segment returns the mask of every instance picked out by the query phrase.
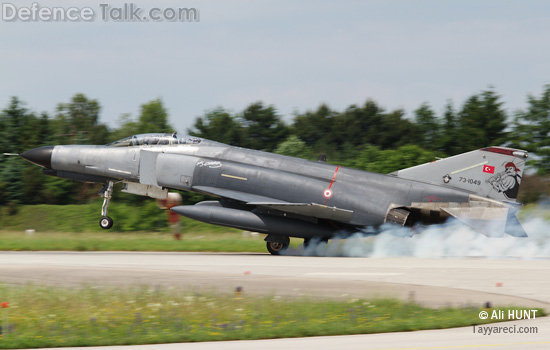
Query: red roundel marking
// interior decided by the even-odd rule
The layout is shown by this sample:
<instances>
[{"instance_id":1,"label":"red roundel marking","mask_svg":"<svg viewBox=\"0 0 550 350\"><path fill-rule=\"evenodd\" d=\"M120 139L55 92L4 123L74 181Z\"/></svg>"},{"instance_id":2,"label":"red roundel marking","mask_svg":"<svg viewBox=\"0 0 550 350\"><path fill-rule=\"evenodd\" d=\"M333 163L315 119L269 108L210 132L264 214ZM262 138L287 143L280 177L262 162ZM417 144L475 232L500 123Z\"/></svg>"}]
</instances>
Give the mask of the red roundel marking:
<instances>
[{"instance_id":1,"label":"red roundel marking","mask_svg":"<svg viewBox=\"0 0 550 350\"><path fill-rule=\"evenodd\" d=\"M332 197L333 193L331 188L333 185L334 184L336 175L340 167L341 166L337 166L337 168L336 168L331 181L328 188L323 191L323 196L325 199L325 205L327 201L327 200Z\"/></svg>"}]
</instances>

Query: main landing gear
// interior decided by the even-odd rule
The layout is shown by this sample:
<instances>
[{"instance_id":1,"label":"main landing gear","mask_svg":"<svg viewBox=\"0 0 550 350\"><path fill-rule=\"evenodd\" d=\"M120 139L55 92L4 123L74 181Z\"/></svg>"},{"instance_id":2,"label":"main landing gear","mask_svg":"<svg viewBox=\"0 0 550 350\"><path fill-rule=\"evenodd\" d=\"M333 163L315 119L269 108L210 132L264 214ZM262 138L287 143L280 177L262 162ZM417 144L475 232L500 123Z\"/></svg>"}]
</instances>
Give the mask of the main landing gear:
<instances>
[{"instance_id":1,"label":"main landing gear","mask_svg":"<svg viewBox=\"0 0 550 350\"><path fill-rule=\"evenodd\" d=\"M289 247L290 240L289 237L283 236L268 235L265 239L266 243L267 249L272 255L279 255L285 250Z\"/></svg>"},{"instance_id":2,"label":"main landing gear","mask_svg":"<svg viewBox=\"0 0 550 350\"><path fill-rule=\"evenodd\" d=\"M102 190L102 195L104 199L101 211L101 218L99 224L102 229L110 229L113 225L113 219L108 216L108 209L113 190L114 183L111 181L109 181Z\"/></svg>"}]
</instances>

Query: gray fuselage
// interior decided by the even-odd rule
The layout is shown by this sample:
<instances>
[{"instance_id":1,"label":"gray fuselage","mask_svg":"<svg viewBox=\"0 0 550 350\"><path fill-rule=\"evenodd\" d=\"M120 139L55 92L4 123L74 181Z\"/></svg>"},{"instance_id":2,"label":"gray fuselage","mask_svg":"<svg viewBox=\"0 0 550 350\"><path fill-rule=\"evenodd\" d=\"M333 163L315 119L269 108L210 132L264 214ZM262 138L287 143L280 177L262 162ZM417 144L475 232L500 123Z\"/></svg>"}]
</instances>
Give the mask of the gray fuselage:
<instances>
[{"instance_id":1,"label":"gray fuselage","mask_svg":"<svg viewBox=\"0 0 550 350\"><path fill-rule=\"evenodd\" d=\"M257 198L267 198L289 203L313 203L353 211L351 219L344 224L359 227L378 226L384 223L390 208L410 206L414 202L468 202L470 193L466 191L393 176L379 174L318 162L236 147L206 140L197 144L136 146L132 147L90 146L77 145L55 146L51 160L52 169L71 174L82 174L91 179L108 179L140 183L171 189L200 192L207 187L253 195Z\"/></svg>"}]
</instances>

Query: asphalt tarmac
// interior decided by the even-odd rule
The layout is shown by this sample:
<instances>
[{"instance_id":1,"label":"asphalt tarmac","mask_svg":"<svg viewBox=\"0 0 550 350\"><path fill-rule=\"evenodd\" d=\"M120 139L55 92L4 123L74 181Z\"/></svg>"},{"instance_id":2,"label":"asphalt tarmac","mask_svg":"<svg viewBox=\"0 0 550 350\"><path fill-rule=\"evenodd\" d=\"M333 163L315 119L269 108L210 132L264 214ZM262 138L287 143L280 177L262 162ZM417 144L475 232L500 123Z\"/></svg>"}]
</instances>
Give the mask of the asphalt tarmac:
<instances>
[{"instance_id":1,"label":"asphalt tarmac","mask_svg":"<svg viewBox=\"0 0 550 350\"><path fill-rule=\"evenodd\" d=\"M245 294L339 298L348 298L382 296L410 300L432 307L478 305L488 302L494 305L515 305L550 308L550 260L472 259L368 258L305 257L242 253L163 253L140 252L0 252L0 282L14 284L35 283L67 286L92 285L149 285L172 286L193 290L233 293L240 286ZM518 326L532 324L538 328L536 334L500 334L484 335L473 332L471 327L444 330L334 337L322 337L253 341L157 345L143 349L170 349L174 348L205 349L219 348L230 349L274 348L306 349L310 348L413 349L450 349L454 348L513 349L550 349L550 322L547 317L527 321L513 321Z\"/></svg>"}]
</instances>

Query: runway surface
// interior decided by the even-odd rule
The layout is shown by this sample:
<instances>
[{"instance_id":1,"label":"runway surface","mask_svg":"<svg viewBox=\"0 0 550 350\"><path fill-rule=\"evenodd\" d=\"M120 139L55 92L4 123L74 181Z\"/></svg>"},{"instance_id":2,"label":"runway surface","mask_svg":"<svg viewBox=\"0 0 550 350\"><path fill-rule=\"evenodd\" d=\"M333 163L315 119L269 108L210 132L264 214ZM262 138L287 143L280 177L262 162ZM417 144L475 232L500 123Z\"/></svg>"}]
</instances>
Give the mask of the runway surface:
<instances>
[{"instance_id":1,"label":"runway surface","mask_svg":"<svg viewBox=\"0 0 550 350\"><path fill-rule=\"evenodd\" d=\"M238 287L243 287L244 293L289 296L303 296L341 298L383 296L415 301L426 306L469 305L478 306L490 301L493 305L517 305L550 308L550 260L378 258L355 258L272 256L266 254L230 253L162 253L140 252L0 252L0 280L5 283L28 283L78 286L85 283L95 285L155 285L180 287L191 290L203 290L231 293ZM330 348L336 346L348 348L401 349L433 348L450 349L458 346L475 348L550 349L550 323L546 317L529 321L515 321L519 326L530 322L538 327L538 334L489 335L485 336L473 333L471 327L461 329L336 337L322 337L265 341L210 343L177 345L177 347L208 349L222 347L227 349L242 348ZM171 349L174 345L163 345L162 348ZM155 350L162 347L154 344Z\"/></svg>"}]
</instances>

